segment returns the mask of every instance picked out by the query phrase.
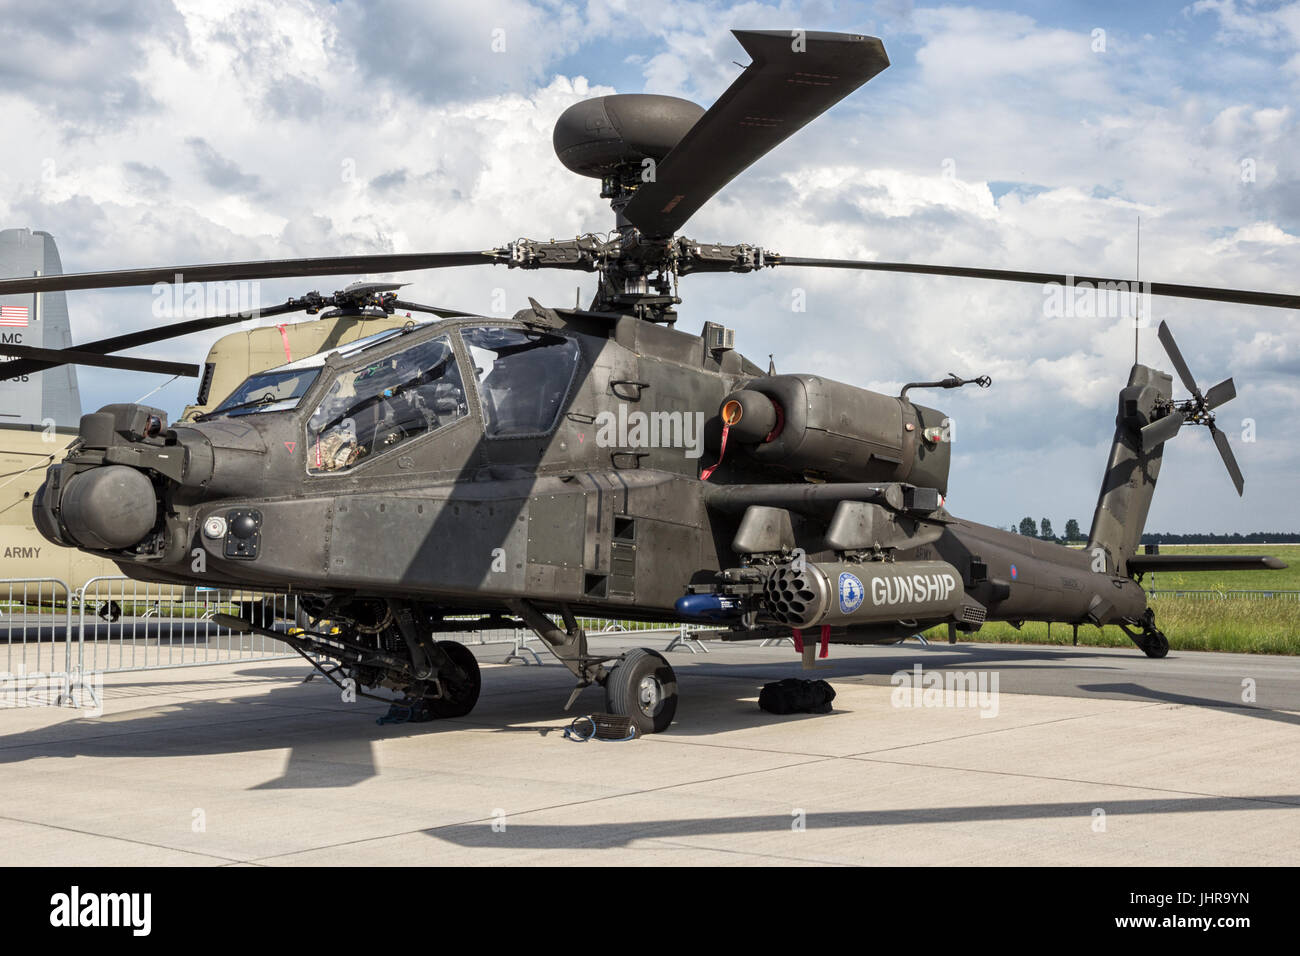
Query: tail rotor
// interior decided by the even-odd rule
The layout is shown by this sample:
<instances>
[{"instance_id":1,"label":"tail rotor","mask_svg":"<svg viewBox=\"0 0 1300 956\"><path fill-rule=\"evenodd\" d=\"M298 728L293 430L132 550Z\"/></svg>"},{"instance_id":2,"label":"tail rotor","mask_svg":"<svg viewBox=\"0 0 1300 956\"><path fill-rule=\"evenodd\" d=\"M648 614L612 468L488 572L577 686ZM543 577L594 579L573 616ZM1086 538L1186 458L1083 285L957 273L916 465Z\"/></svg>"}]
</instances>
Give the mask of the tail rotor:
<instances>
[{"instance_id":1,"label":"tail rotor","mask_svg":"<svg viewBox=\"0 0 1300 956\"><path fill-rule=\"evenodd\" d=\"M1163 414L1141 429L1141 437L1144 448L1152 449L1176 436L1185 423L1206 425L1240 497L1244 492L1244 480L1226 435L1216 427L1213 411L1236 396L1235 386L1231 378L1218 383L1202 394L1175 341L1167 323L1162 321L1158 330L1158 337L1185 388L1191 393L1192 397L1186 401L1164 403Z\"/></svg>"}]
</instances>

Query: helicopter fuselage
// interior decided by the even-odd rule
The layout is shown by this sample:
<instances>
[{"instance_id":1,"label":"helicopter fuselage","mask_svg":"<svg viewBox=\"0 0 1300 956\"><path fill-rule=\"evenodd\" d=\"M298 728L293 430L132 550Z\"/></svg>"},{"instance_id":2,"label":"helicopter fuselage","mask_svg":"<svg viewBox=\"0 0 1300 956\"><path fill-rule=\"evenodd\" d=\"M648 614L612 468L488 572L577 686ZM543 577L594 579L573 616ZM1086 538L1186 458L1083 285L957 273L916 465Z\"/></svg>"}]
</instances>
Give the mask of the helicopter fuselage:
<instances>
[{"instance_id":1,"label":"helicopter fuselage","mask_svg":"<svg viewBox=\"0 0 1300 956\"><path fill-rule=\"evenodd\" d=\"M115 405L83 419L82 440L52 473L35 513L56 538L113 559L131 577L157 581L419 602L447 614L500 611L523 599L544 610L648 620L681 620L683 592L751 595L749 612L707 615L737 630L833 621L833 641L889 640L947 620L972 630L986 619L1134 620L1146 606L1140 588L1112 568L1095 574L1085 553L956 519L941 506L949 467L942 412L814 376L770 376L731 349L709 348L708 340L628 317L609 319L525 312L509 323L481 317L434 323L304 368L286 393L245 402L239 390L209 418L166 429L155 410ZM822 595L830 616L766 614L754 580L793 559L818 568L845 565L861 595ZM737 422L724 449L720 410L729 395L758 395L779 409L780 426L748 434ZM950 581L942 593L911 589L923 569Z\"/></svg>"}]
</instances>

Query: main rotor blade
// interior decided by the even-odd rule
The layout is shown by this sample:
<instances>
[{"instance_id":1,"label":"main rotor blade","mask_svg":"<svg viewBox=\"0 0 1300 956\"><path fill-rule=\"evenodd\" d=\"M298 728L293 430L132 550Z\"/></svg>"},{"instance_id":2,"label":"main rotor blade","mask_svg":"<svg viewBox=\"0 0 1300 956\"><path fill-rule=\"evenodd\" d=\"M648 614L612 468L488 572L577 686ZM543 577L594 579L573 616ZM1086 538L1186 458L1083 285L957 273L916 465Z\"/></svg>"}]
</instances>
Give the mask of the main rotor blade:
<instances>
[{"instance_id":1,"label":"main rotor blade","mask_svg":"<svg viewBox=\"0 0 1300 956\"><path fill-rule=\"evenodd\" d=\"M1173 438L1179 431L1185 420L1183 412L1174 411L1162 418L1143 427L1140 432L1143 449L1152 450L1160 444Z\"/></svg>"},{"instance_id":2,"label":"main rotor blade","mask_svg":"<svg viewBox=\"0 0 1300 956\"><path fill-rule=\"evenodd\" d=\"M1166 322L1162 321L1158 329L1158 337L1172 362L1183 384L1192 395L1199 401L1203 401L1203 397L1180 351Z\"/></svg>"},{"instance_id":3,"label":"main rotor blade","mask_svg":"<svg viewBox=\"0 0 1300 956\"><path fill-rule=\"evenodd\" d=\"M124 356L115 356L72 349L59 350L17 345L2 346L8 354L16 358L43 360L50 360L44 367L69 364L92 366L131 371L153 372L177 376L197 377L199 373L198 365ZM0 375L4 367L0 366Z\"/></svg>"},{"instance_id":4,"label":"main rotor blade","mask_svg":"<svg viewBox=\"0 0 1300 956\"><path fill-rule=\"evenodd\" d=\"M103 355L244 321L304 310L309 306L308 302L291 300L281 305L235 313L201 318L120 335L76 346L71 350L49 350L57 357L65 351ZM0 380L24 375L65 364L84 364L70 358L66 361L29 358L21 358L0 364Z\"/></svg>"},{"instance_id":5,"label":"main rotor blade","mask_svg":"<svg viewBox=\"0 0 1300 956\"><path fill-rule=\"evenodd\" d=\"M1211 410L1224 404L1236 396L1235 386L1232 377L1215 385L1208 390L1205 395L1206 409Z\"/></svg>"},{"instance_id":6,"label":"main rotor blade","mask_svg":"<svg viewBox=\"0 0 1300 956\"><path fill-rule=\"evenodd\" d=\"M765 265L833 268L972 278L1040 284L1072 284L1077 288L1084 282L1096 287L1128 289L1157 295L1293 309L1300 309L1300 295L1286 294L1152 282L1139 284L1131 280L1035 272L937 265L786 256L778 254L765 255Z\"/></svg>"},{"instance_id":7,"label":"main rotor blade","mask_svg":"<svg viewBox=\"0 0 1300 956\"><path fill-rule=\"evenodd\" d=\"M622 214L649 238L671 236L718 191L752 163L890 65L882 43L878 38L849 34L791 31L732 31L753 61L656 167L654 181L640 186Z\"/></svg>"},{"instance_id":8,"label":"main rotor blade","mask_svg":"<svg viewBox=\"0 0 1300 956\"><path fill-rule=\"evenodd\" d=\"M1239 496L1242 496L1244 488L1244 479L1228 441L1226 434L1211 424L1209 427L1215 444L1229 473Z\"/></svg>"},{"instance_id":9,"label":"main rotor blade","mask_svg":"<svg viewBox=\"0 0 1300 956\"><path fill-rule=\"evenodd\" d=\"M383 254L155 267L125 270L0 279L0 295L152 285L156 283L227 281L382 272L398 272L494 263L501 260L487 251L444 253Z\"/></svg>"}]
</instances>

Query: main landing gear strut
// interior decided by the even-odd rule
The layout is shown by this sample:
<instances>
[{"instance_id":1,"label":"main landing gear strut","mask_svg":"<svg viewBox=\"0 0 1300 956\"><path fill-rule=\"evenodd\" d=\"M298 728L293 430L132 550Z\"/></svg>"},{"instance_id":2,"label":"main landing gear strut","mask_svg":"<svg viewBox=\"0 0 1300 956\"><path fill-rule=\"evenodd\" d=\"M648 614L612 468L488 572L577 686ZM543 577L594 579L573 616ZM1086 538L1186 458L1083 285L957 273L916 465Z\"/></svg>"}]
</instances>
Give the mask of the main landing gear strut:
<instances>
[{"instance_id":1,"label":"main landing gear strut","mask_svg":"<svg viewBox=\"0 0 1300 956\"><path fill-rule=\"evenodd\" d=\"M604 686L606 707L609 713L628 717L641 734L661 732L669 727L675 714L678 696L675 674L668 662L656 651L644 648L633 649L618 657L593 656L589 651L586 634L566 605L560 609L564 627L559 627L530 601L523 599L510 602L509 609L516 615L547 644L553 653L579 681L564 708L569 710L583 689L594 683Z\"/></svg>"},{"instance_id":2,"label":"main landing gear strut","mask_svg":"<svg viewBox=\"0 0 1300 956\"><path fill-rule=\"evenodd\" d=\"M431 621L406 602L388 601L383 604L384 614L364 623L340 615L326 631L297 626L282 632L259 622L220 613L213 615L212 622L236 631L257 633L287 644L312 664L319 673L346 693L387 703L411 704L417 702L436 718L466 717L476 705L481 689L480 667L470 649L455 641L433 639L435 631ZM373 688L402 694L400 699L362 689Z\"/></svg>"},{"instance_id":3,"label":"main landing gear strut","mask_svg":"<svg viewBox=\"0 0 1300 956\"><path fill-rule=\"evenodd\" d=\"M433 639L437 631L451 627L408 602L387 600L362 607L359 601L339 612L320 607L310 617L335 624L325 631L297 627L282 631L230 615L214 614L213 622L240 631L257 633L282 641L303 655L330 681L356 695L393 703L390 699L360 688L379 688L400 692L406 702L419 702L433 717L452 718L468 715L478 700L481 687L480 669L471 651L459 642ZM571 708L581 690L595 683L604 687L606 711L629 718L640 734L662 732L672 724L679 695L674 671L664 657L654 650L638 648L617 656L591 655L585 632L567 606L561 606L562 628L530 601L523 599L510 602L508 609L536 633L579 681L564 710Z\"/></svg>"}]
</instances>

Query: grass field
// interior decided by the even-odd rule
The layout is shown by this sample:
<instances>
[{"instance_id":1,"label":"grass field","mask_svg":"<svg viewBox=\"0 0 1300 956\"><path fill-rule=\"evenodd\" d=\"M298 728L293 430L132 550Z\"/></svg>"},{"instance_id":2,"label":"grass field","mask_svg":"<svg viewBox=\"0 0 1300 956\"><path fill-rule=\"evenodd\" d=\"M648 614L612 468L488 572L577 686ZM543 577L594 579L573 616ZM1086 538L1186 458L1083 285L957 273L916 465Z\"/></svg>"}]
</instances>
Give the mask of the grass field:
<instances>
[{"instance_id":1,"label":"grass field","mask_svg":"<svg viewBox=\"0 0 1300 956\"><path fill-rule=\"evenodd\" d=\"M1172 649L1300 655L1300 599L1235 596L1225 598L1157 595L1150 600L1158 625L1167 636ZM1178 573L1159 573L1145 576L1144 587L1159 590L1300 590L1300 545L1161 545L1161 554L1264 554L1279 557L1290 566L1281 570ZM958 635L961 641L1048 644L1069 644L1073 638L1070 625L1054 624L1049 631L1047 624L1027 623L1019 630L1006 623L992 622L973 634ZM1082 626L1079 630L1079 645L1118 647L1133 646L1129 638L1117 627ZM943 642L947 640L946 627L925 632L928 640Z\"/></svg>"},{"instance_id":2,"label":"grass field","mask_svg":"<svg viewBox=\"0 0 1300 956\"><path fill-rule=\"evenodd\" d=\"M1166 590L1175 589L1255 589L1300 590L1300 544L1285 545L1161 545L1161 554L1208 554L1212 555L1263 554L1279 557L1289 565L1285 570L1221 571L1172 573L1162 572L1146 576L1142 584L1148 589Z\"/></svg>"}]
</instances>

